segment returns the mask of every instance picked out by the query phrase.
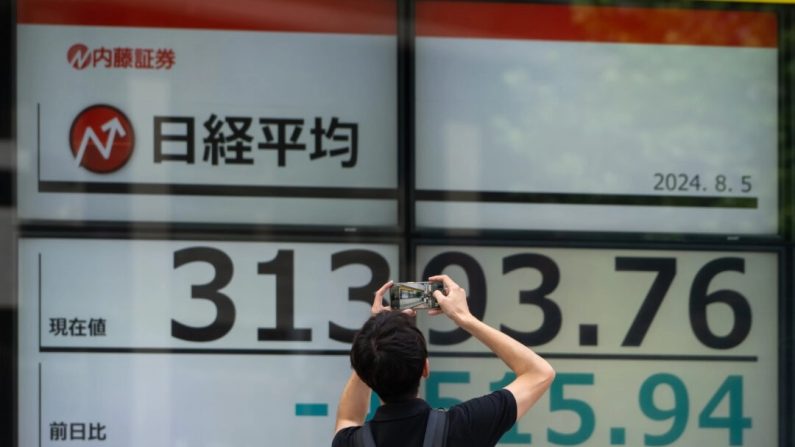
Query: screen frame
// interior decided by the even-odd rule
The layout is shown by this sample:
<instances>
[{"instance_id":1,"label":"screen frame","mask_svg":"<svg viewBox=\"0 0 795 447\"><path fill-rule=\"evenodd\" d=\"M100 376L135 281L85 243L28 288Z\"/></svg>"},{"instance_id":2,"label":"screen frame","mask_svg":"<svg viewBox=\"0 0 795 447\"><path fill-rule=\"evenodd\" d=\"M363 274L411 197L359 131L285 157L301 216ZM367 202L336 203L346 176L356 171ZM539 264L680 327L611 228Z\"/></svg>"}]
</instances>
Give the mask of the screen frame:
<instances>
[{"instance_id":1,"label":"screen frame","mask_svg":"<svg viewBox=\"0 0 795 447\"><path fill-rule=\"evenodd\" d=\"M8 373L11 379L0 393L0 404L11 414L0 427L0 444L17 445L18 432L18 324L17 261L16 247L20 238L158 239L224 241L343 242L392 243L399 245L401 277L415 270L416 245L474 245L518 247L603 248L773 252L779 255L779 336L779 446L795 445L795 428L786 423L794 417L795 355L792 344L795 339L795 305L791 302L795 292L795 228L792 223L795 158L791 149L795 127L795 118L792 113L795 87L795 71L789 68L795 60L795 9L792 5L761 3L705 2L686 3L689 9L712 8L776 12L779 25L779 145L779 230L777 235L753 236L647 233L542 231L518 230L438 230L417 228L415 215L414 140L414 3L428 0L398 1L397 86L397 225L393 227L344 228L339 226L186 224L180 223L36 220L16 221L16 44L16 0L11 0L0 7L0 20L8 24L8 29L0 27L0 36L7 31L8 37L0 47L0 60L6 61L5 69L0 69L0 89L9 89L9 95L0 95L0 136L5 128L11 141L13 167L10 173L10 184L0 183L0 193L8 193L14 223L12 253L0 254L7 258L13 287L10 326L3 323L1 348L12 357L0 356L3 366L0 375ZM657 1L589 0L587 4L642 7L685 7L683 1ZM534 3L571 4L571 1L539 0Z\"/></svg>"}]
</instances>

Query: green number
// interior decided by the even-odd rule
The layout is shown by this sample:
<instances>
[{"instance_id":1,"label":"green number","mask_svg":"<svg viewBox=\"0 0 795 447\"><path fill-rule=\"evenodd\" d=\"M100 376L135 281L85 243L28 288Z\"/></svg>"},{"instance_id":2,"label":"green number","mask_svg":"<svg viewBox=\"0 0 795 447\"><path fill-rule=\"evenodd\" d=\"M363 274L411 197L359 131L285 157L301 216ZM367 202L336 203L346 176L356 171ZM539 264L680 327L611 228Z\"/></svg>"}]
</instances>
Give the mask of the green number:
<instances>
[{"instance_id":1,"label":"green number","mask_svg":"<svg viewBox=\"0 0 795 447\"><path fill-rule=\"evenodd\" d=\"M699 415L699 427L708 428L727 428L729 431L729 439L730 445L734 446L743 444L743 429L751 428L752 424L751 418L743 417L743 376L729 375L707 404ZM713 416L715 411L723 399L728 396L729 401L728 404L728 416L723 417Z\"/></svg>"},{"instance_id":2,"label":"green number","mask_svg":"<svg viewBox=\"0 0 795 447\"><path fill-rule=\"evenodd\" d=\"M528 433L520 433L518 430L518 423L515 423L512 428L501 437L499 443L504 444L531 444L531 435ZM495 391L505 387L516 379L516 374L509 372L505 374L502 380L490 383L490 391Z\"/></svg>"},{"instance_id":3,"label":"green number","mask_svg":"<svg viewBox=\"0 0 795 447\"><path fill-rule=\"evenodd\" d=\"M373 418L377 409L381 404L381 403L376 392L372 392L371 395L369 410L366 416L365 420L369 421Z\"/></svg>"},{"instance_id":4,"label":"green number","mask_svg":"<svg viewBox=\"0 0 795 447\"><path fill-rule=\"evenodd\" d=\"M439 388L442 383L463 383L465 384L470 382L470 376L468 372L454 372L445 371L441 372L431 372L426 382L426 400L431 407L436 408L447 408L462 402L458 399L447 397L441 397L439 393Z\"/></svg>"},{"instance_id":5,"label":"green number","mask_svg":"<svg viewBox=\"0 0 795 447\"><path fill-rule=\"evenodd\" d=\"M570 433L560 432L550 429L547 430L548 442L563 445L573 445L585 442L592 435L595 425L595 417L593 409L584 401L578 399L564 398L563 393L563 389L565 385L594 385L594 375L585 373L561 373L557 375L550 388L550 411L555 411L566 410L575 412L580 418L580 427L575 431Z\"/></svg>"},{"instance_id":6,"label":"green number","mask_svg":"<svg viewBox=\"0 0 795 447\"><path fill-rule=\"evenodd\" d=\"M651 419L659 421L674 418L670 429L665 433L657 435L649 434L644 434L645 445L656 446L671 444L677 440L685 430L689 413L689 400L685 385L676 375L661 373L649 377L641 386L639 396L640 407L644 414ZM654 399L654 393L659 385L667 385L673 393L674 403L672 408L661 408L656 405Z\"/></svg>"}]
</instances>

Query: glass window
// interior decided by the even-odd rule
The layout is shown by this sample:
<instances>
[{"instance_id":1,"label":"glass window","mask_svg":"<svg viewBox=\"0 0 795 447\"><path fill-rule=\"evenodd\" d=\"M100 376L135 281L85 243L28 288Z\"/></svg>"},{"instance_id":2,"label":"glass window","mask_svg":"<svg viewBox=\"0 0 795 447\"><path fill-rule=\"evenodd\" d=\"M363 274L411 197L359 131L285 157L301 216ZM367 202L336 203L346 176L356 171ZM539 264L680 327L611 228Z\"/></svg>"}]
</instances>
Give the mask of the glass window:
<instances>
[{"instance_id":1,"label":"glass window","mask_svg":"<svg viewBox=\"0 0 795 447\"><path fill-rule=\"evenodd\" d=\"M448 274L467 290L471 313L546 357L558 373L549 391L501 439L500 445L738 445L780 447L793 444L792 370L792 6L787 4L693 1L649 2L377 0L156 1L64 2L18 0L1 8L0 61L0 279L0 369L11 379L0 394L8 418L0 426L0 445L112 445L117 446L330 445L340 393L350 374L350 343L368 315L374 292L388 281L423 281L433 274ZM488 348L446 318L419 311L416 322L427 341L432 367L418 394L433 407L448 407L509 385L515 376ZM381 403L372 395L368 418Z\"/></svg>"}]
</instances>

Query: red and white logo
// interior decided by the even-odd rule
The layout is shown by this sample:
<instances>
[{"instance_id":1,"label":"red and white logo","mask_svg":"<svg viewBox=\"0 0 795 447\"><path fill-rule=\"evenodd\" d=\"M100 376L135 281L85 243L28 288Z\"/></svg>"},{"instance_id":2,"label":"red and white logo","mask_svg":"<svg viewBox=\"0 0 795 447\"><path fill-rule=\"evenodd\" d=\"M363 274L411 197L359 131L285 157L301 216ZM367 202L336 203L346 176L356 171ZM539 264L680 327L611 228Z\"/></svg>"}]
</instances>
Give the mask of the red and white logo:
<instances>
[{"instance_id":1,"label":"red and white logo","mask_svg":"<svg viewBox=\"0 0 795 447\"><path fill-rule=\"evenodd\" d=\"M67 52L67 59L70 65L74 68L80 70L86 69L91 62L91 53L86 45L81 43L77 43L72 45Z\"/></svg>"},{"instance_id":2,"label":"red and white logo","mask_svg":"<svg viewBox=\"0 0 795 447\"><path fill-rule=\"evenodd\" d=\"M132 126L126 115L117 108L107 105L93 105L81 111L73 121L70 131L70 148L78 165L96 173L111 173L123 167L132 155L135 140Z\"/></svg>"}]
</instances>

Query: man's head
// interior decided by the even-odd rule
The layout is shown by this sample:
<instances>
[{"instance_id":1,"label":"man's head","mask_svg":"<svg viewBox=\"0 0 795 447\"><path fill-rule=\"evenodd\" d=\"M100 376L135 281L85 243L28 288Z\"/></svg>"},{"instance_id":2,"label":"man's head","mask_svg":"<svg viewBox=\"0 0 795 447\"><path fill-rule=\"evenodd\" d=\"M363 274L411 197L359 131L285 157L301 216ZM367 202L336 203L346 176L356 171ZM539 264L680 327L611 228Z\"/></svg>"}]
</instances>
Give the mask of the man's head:
<instances>
[{"instance_id":1,"label":"man's head","mask_svg":"<svg viewBox=\"0 0 795 447\"><path fill-rule=\"evenodd\" d=\"M392 402L415 397L418 392L420 378L426 373L427 348L424 336L416 327L412 317L397 311L380 313L370 318L363 326L354 339L350 355L351 363L358 376L379 395L384 402Z\"/></svg>"}]
</instances>

